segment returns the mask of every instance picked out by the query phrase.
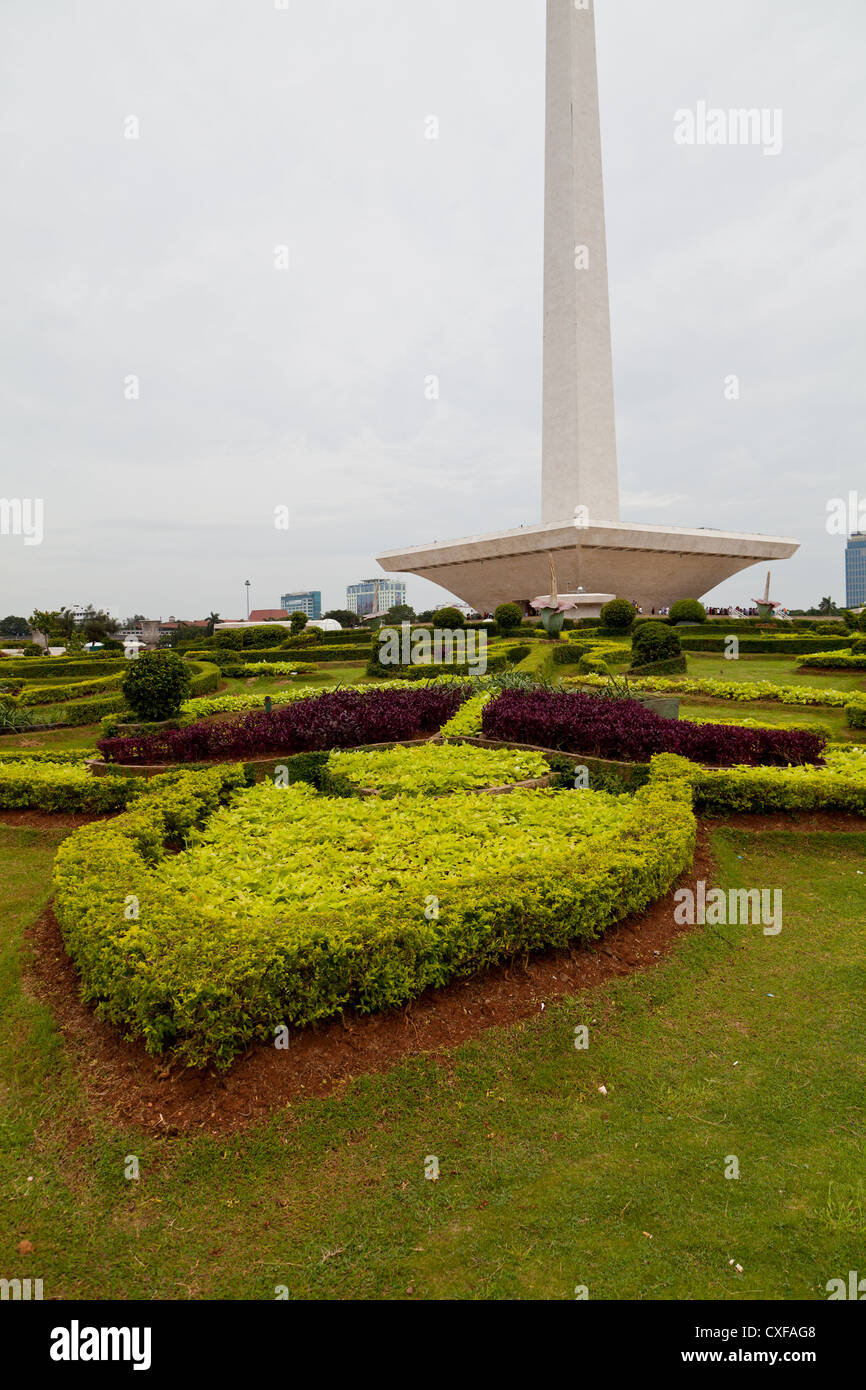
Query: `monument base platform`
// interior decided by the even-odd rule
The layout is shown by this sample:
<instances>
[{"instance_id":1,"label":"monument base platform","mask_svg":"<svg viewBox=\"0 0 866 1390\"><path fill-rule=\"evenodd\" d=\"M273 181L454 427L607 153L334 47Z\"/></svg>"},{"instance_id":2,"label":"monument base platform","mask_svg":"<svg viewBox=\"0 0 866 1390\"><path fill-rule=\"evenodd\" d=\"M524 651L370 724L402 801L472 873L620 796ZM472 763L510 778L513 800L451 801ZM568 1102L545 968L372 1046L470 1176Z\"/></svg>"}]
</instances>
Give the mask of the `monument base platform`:
<instances>
[{"instance_id":1,"label":"monument base platform","mask_svg":"<svg viewBox=\"0 0 866 1390\"><path fill-rule=\"evenodd\" d=\"M617 596L609 593L589 594L581 590L576 593L558 594L558 606L563 618L578 621L582 619L596 619L600 617L602 608ZM531 608L538 613L550 603L550 597L542 595L531 601Z\"/></svg>"},{"instance_id":2,"label":"monument base platform","mask_svg":"<svg viewBox=\"0 0 866 1390\"><path fill-rule=\"evenodd\" d=\"M514 601L529 605L550 586L549 555L554 559L558 586L562 592L610 592L639 604L646 613L670 605L682 598L700 598L725 580L755 564L789 558L800 548L797 540L707 529L692 529L600 521L577 527L570 519L383 553L377 561L387 573L412 573L433 582L482 613L491 612L501 603Z\"/></svg>"}]
</instances>

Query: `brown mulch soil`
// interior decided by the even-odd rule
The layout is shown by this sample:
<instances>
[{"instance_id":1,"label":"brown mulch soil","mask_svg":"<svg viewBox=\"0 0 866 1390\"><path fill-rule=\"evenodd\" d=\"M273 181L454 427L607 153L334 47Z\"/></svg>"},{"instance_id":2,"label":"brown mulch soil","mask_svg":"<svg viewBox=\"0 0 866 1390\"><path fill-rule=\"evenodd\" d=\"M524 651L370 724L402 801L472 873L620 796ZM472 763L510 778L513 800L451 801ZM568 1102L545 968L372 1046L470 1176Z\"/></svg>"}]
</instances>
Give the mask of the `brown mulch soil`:
<instances>
[{"instance_id":1,"label":"brown mulch soil","mask_svg":"<svg viewBox=\"0 0 866 1390\"><path fill-rule=\"evenodd\" d=\"M120 813L114 812L103 815L95 815L91 813L55 813L22 809L20 810L0 810L0 825L8 825L14 828L24 828L28 827L54 829L58 827L74 829L87 825L96 820L109 819Z\"/></svg>"},{"instance_id":2,"label":"brown mulch soil","mask_svg":"<svg viewBox=\"0 0 866 1390\"><path fill-rule=\"evenodd\" d=\"M755 831L781 831L805 833L848 832L866 833L866 820L860 815L834 812L776 813L733 813L727 816L703 816L704 823L711 829L728 825L738 828Z\"/></svg>"}]
</instances>

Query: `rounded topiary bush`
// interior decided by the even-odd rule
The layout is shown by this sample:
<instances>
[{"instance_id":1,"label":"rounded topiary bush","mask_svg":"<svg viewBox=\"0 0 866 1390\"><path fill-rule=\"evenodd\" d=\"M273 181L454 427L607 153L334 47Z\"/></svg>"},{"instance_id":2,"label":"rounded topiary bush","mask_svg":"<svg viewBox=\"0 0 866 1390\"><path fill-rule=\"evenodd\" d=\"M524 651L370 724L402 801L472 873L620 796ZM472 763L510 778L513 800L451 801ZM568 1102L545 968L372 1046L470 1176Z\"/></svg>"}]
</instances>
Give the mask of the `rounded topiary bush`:
<instances>
[{"instance_id":1,"label":"rounded topiary bush","mask_svg":"<svg viewBox=\"0 0 866 1390\"><path fill-rule=\"evenodd\" d=\"M434 612L432 621L435 628L446 629L451 629L465 626L465 620L463 614L455 607L448 606Z\"/></svg>"},{"instance_id":2,"label":"rounded topiary bush","mask_svg":"<svg viewBox=\"0 0 866 1390\"><path fill-rule=\"evenodd\" d=\"M704 623L707 619L707 611L699 601L692 599L685 599L677 602L671 607L669 616L671 623Z\"/></svg>"},{"instance_id":3,"label":"rounded topiary bush","mask_svg":"<svg viewBox=\"0 0 866 1390\"><path fill-rule=\"evenodd\" d=\"M621 631L627 631L631 629L636 615L636 609L628 600L621 598L616 598L603 606L601 610L601 622L603 627Z\"/></svg>"},{"instance_id":4,"label":"rounded topiary bush","mask_svg":"<svg viewBox=\"0 0 866 1390\"><path fill-rule=\"evenodd\" d=\"M514 603L505 603L498 606L494 613L494 618L497 628L503 632L510 632L520 627L524 616L520 607Z\"/></svg>"},{"instance_id":5,"label":"rounded topiary bush","mask_svg":"<svg viewBox=\"0 0 866 1390\"><path fill-rule=\"evenodd\" d=\"M852 642L851 650L853 655L862 655L866 654L866 638L859 638Z\"/></svg>"},{"instance_id":6,"label":"rounded topiary bush","mask_svg":"<svg viewBox=\"0 0 866 1390\"><path fill-rule=\"evenodd\" d=\"M634 634L632 641L632 666L636 667L659 661L667 660L681 654L681 644L677 633L671 628L663 624L650 621L640 624Z\"/></svg>"},{"instance_id":7,"label":"rounded topiary bush","mask_svg":"<svg viewBox=\"0 0 866 1390\"><path fill-rule=\"evenodd\" d=\"M125 700L139 719L150 721L168 720L176 716L190 689L190 670L179 655L173 651L146 652L130 662L124 676L122 689Z\"/></svg>"}]
</instances>

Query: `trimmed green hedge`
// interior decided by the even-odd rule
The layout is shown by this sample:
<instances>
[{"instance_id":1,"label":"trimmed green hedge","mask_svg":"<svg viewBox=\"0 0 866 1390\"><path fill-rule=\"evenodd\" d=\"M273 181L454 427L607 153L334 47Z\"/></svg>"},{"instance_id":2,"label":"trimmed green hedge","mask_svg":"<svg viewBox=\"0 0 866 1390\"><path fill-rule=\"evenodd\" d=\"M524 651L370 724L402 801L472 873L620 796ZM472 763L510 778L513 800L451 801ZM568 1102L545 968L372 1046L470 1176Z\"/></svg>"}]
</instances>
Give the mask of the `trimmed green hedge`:
<instances>
[{"instance_id":1,"label":"trimmed green hedge","mask_svg":"<svg viewBox=\"0 0 866 1390\"><path fill-rule=\"evenodd\" d=\"M51 813L105 813L124 809L140 792L141 781L114 776L92 776L84 765L65 765L57 763L4 760L0 761L0 809L31 809Z\"/></svg>"},{"instance_id":2,"label":"trimmed green hedge","mask_svg":"<svg viewBox=\"0 0 866 1390\"><path fill-rule=\"evenodd\" d=\"M295 651L299 660L316 664L324 662L347 662L364 661L369 657L370 647L369 641L365 640L363 644L326 646L318 644L292 649L281 648L247 649L231 654L245 664L249 662L284 662L291 659Z\"/></svg>"},{"instance_id":3,"label":"trimmed green hedge","mask_svg":"<svg viewBox=\"0 0 866 1390\"><path fill-rule=\"evenodd\" d=\"M369 642L373 632L370 628L345 629L338 631L324 631L310 627L302 629L300 634L292 636L288 622L278 624L265 624L251 629L227 629L210 637L197 637L187 642L179 643L176 649L184 655L201 655L211 659L217 651L244 650L259 651L294 645L298 638L313 636L317 645L349 645L355 642ZM235 647L239 638L241 647ZM231 638L225 637L228 632L232 634Z\"/></svg>"},{"instance_id":4,"label":"trimmed green hedge","mask_svg":"<svg viewBox=\"0 0 866 1390\"><path fill-rule=\"evenodd\" d=\"M40 721L49 724L58 724L71 727L78 727L98 722L107 715L118 713L126 708L123 694L111 695L40 708Z\"/></svg>"},{"instance_id":5,"label":"trimmed green hedge","mask_svg":"<svg viewBox=\"0 0 866 1390\"><path fill-rule=\"evenodd\" d=\"M0 678L10 677L28 679L51 678L59 683L75 677L98 677L113 673L122 673L126 666L126 659L87 657L75 657L71 658L56 657L28 659L0 659Z\"/></svg>"},{"instance_id":6,"label":"trimmed green hedge","mask_svg":"<svg viewBox=\"0 0 866 1390\"><path fill-rule=\"evenodd\" d=\"M593 641L579 640L563 642L551 648L554 665L568 665L577 663L582 657L598 658L605 662L627 662L630 657L630 650L628 645L624 643L618 644Z\"/></svg>"},{"instance_id":7,"label":"trimmed green hedge","mask_svg":"<svg viewBox=\"0 0 866 1390\"><path fill-rule=\"evenodd\" d=\"M814 619L793 619L789 620L775 619L744 618L740 619L730 617L708 616L706 626L732 633L751 633L756 636L763 636L763 629L770 629L783 635L804 632L814 632L824 635L844 635L848 630L847 624L841 619L818 620Z\"/></svg>"},{"instance_id":8,"label":"trimmed green hedge","mask_svg":"<svg viewBox=\"0 0 866 1390\"><path fill-rule=\"evenodd\" d=\"M841 650L850 646L850 638L834 635L823 637L819 635L790 637L782 634L758 637L738 636L740 655L799 655L813 652L819 647L825 651ZM694 633L679 629L678 633L683 651L708 652L724 652L726 648L726 635L708 632L704 629Z\"/></svg>"},{"instance_id":9,"label":"trimmed green hedge","mask_svg":"<svg viewBox=\"0 0 866 1390\"><path fill-rule=\"evenodd\" d=\"M693 787L697 809L713 814L823 811L866 815L866 750L832 749L826 753L826 767L808 766L781 768L744 768L704 769L674 755L662 755L651 760L651 778L687 776Z\"/></svg>"},{"instance_id":10,"label":"trimmed green hedge","mask_svg":"<svg viewBox=\"0 0 866 1390\"><path fill-rule=\"evenodd\" d=\"M99 722L107 716L119 714L128 710L122 693L113 694L40 708L40 722L76 727ZM221 674L218 668L209 663L192 663L190 698L211 695L219 689Z\"/></svg>"},{"instance_id":11,"label":"trimmed green hedge","mask_svg":"<svg viewBox=\"0 0 866 1390\"><path fill-rule=\"evenodd\" d=\"M18 707L31 707L57 703L85 698L114 690L119 690L125 671L118 672L88 680L56 685L52 684L38 685L24 689L17 699Z\"/></svg>"},{"instance_id":12,"label":"trimmed green hedge","mask_svg":"<svg viewBox=\"0 0 866 1390\"><path fill-rule=\"evenodd\" d=\"M855 729L866 728L866 694L854 695L845 707L845 712L848 726Z\"/></svg>"},{"instance_id":13,"label":"trimmed green hedge","mask_svg":"<svg viewBox=\"0 0 866 1390\"><path fill-rule=\"evenodd\" d=\"M674 676L640 676L634 679L634 689L644 692L683 695L699 695L730 701L737 704L755 701L771 701L789 705L847 707L852 701L851 693L823 687L780 686L770 681L751 682L739 680L724 681L720 679ZM605 682L599 677L566 676L562 683L565 688L573 685L602 686Z\"/></svg>"},{"instance_id":14,"label":"trimmed green hedge","mask_svg":"<svg viewBox=\"0 0 866 1390\"><path fill-rule=\"evenodd\" d=\"M581 657L578 664L578 672L581 674L594 674L605 675L609 673L608 663L601 655L590 655L588 654Z\"/></svg>"},{"instance_id":15,"label":"trimmed green hedge","mask_svg":"<svg viewBox=\"0 0 866 1390\"><path fill-rule=\"evenodd\" d=\"M219 805L244 779L239 767L155 778L125 816L75 832L59 847L54 870L55 909L68 951L81 974L84 997L104 1020L143 1040L152 1055L171 1049L187 1065L225 1067L254 1040L272 1039L275 1027L309 1025L351 1007L367 1012L394 1008L432 987L518 955L598 937L612 923L643 909L669 889L693 858L696 831L691 789L685 775L646 785L626 804L593 792L515 792L507 797L412 798L389 801L330 800L298 785L278 791L266 784L240 795L255 798L250 807L269 820L280 804L279 825L320 859L327 906L317 911L315 898L241 912L227 881L217 902L199 901L183 889L183 875L196 869L195 857L166 858L166 844L178 844L210 820ZM327 859L336 844L356 843L359 859L370 852L370 835L408 846L403 873L387 891L340 893L337 870L328 875ZM503 818L543 818L548 797L550 847L540 858L529 856L523 838L494 833ZM459 872L455 872L454 848L439 862L429 847L435 841L464 844ZM244 811L240 801L216 823L234 844L233 823ZM490 857L469 852L476 838L489 844ZM133 897L140 907L140 920L130 921L125 907ZM416 873L411 862L416 843L427 852ZM434 921L424 913L432 894L438 903ZM606 826L592 834L595 805ZM238 860L238 889L245 871Z\"/></svg>"},{"instance_id":16,"label":"trimmed green hedge","mask_svg":"<svg viewBox=\"0 0 866 1390\"><path fill-rule=\"evenodd\" d=\"M17 762L32 765L41 764L62 764L83 766L86 759L98 756L96 749L62 749L58 748L36 749L4 748L0 741L0 764Z\"/></svg>"},{"instance_id":17,"label":"trimmed green hedge","mask_svg":"<svg viewBox=\"0 0 866 1390\"><path fill-rule=\"evenodd\" d=\"M380 676L387 679L409 681L433 680L445 677L469 677L477 674L477 666L470 667L468 663L458 664L422 664L410 666L391 665L382 666L371 660L366 666L366 674L372 676ZM488 655L485 674L492 674L506 670L513 663L504 655L492 657Z\"/></svg>"},{"instance_id":18,"label":"trimmed green hedge","mask_svg":"<svg viewBox=\"0 0 866 1390\"><path fill-rule=\"evenodd\" d=\"M808 669L812 668L832 670L866 670L866 654L853 654L850 647L846 651L836 652L814 652L804 657L800 669Z\"/></svg>"}]
</instances>

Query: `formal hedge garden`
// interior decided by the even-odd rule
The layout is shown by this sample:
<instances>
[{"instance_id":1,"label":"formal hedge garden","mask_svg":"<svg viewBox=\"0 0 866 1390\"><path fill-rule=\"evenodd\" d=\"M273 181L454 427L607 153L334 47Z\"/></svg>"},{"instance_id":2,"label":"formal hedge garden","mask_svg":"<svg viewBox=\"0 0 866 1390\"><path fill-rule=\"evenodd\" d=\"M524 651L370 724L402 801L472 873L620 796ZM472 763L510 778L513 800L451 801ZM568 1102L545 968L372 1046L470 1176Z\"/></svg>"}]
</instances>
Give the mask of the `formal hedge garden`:
<instances>
[{"instance_id":1,"label":"formal hedge garden","mask_svg":"<svg viewBox=\"0 0 866 1390\"><path fill-rule=\"evenodd\" d=\"M252 1040L273 1038L275 1029L318 1022L350 1007L368 1013L404 1004L428 988L526 952L592 939L631 912L640 911L668 888L692 860L696 830L690 785L685 777L650 783L631 797L595 792L513 791L510 795L333 799L302 783L244 788L240 767L155 778L124 816L77 831L61 845L54 869L55 908L66 946L81 975L83 994L102 1017L158 1055L168 1049L189 1065L226 1067ZM354 867L349 881L344 870L348 854Z\"/></svg>"},{"instance_id":2,"label":"formal hedge garden","mask_svg":"<svg viewBox=\"0 0 866 1390\"><path fill-rule=\"evenodd\" d=\"M396 746L390 749L355 751L337 751L330 754L326 767L327 776L338 783L343 782L355 791L368 790L385 797L400 795L440 795L462 791L476 791L512 785L525 781L550 777L550 766L542 754L531 751L502 749L491 750L468 745L457 747L431 743L417 747Z\"/></svg>"}]
</instances>

